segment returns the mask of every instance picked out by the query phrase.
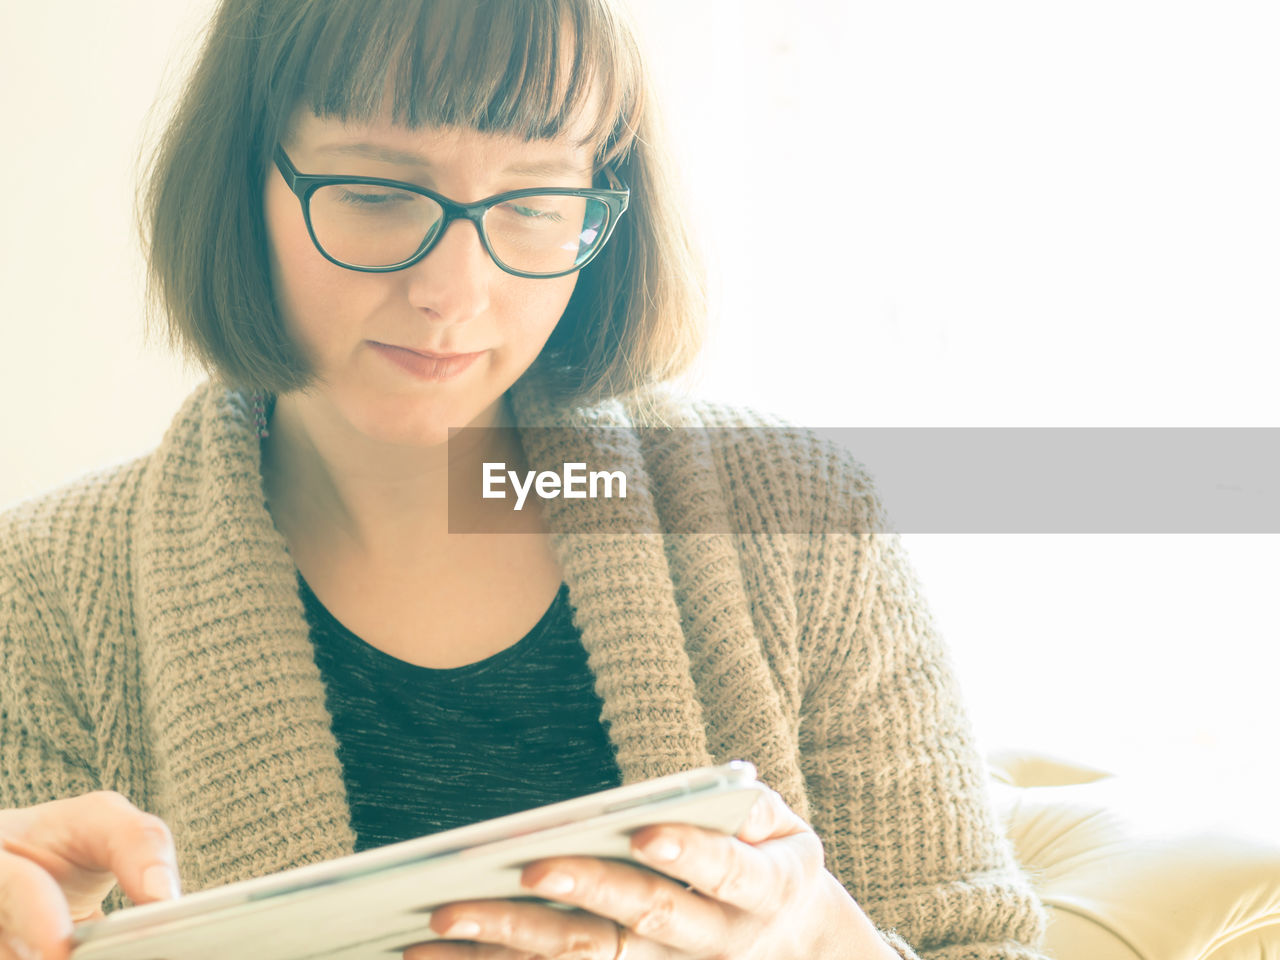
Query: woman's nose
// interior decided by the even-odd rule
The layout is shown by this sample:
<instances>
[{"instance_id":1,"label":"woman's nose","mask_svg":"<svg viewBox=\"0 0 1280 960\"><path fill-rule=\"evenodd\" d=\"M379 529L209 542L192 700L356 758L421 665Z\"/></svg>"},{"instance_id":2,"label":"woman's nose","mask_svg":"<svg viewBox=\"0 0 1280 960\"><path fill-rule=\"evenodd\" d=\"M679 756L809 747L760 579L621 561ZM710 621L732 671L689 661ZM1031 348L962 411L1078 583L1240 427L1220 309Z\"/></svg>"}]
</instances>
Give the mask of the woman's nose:
<instances>
[{"instance_id":1,"label":"woman's nose","mask_svg":"<svg viewBox=\"0 0 1280 960\"><path fill-rule=\"evenodd\" d=\"M463 322L482 314L489 308L489 286L500 270L487 253L475 225L469 221L456 220L447 226L444 233L425 257L406 271L409 275L409 297L415 307L425 312L434 320L449 322Z\"/></svg>"}]
</instances>

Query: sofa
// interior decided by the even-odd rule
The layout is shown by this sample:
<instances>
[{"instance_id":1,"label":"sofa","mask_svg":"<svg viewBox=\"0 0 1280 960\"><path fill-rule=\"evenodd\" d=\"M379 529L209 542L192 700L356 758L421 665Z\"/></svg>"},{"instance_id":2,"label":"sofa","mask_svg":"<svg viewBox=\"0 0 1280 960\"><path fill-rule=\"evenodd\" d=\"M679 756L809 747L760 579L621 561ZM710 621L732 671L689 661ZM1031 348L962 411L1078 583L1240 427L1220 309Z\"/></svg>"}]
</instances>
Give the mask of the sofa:
<instances>
[{"instance_id":1,"label":"sofa","mask_svg":"<svg viewBox=\"0 0 1280 960\"><path fill-rule=\"evenodd\" d=\"M1227 825L1179 801L1179 790L1166 784L1158 789L1079 764L1026 751L1006 750L988 755L995 804L1018 858L1049 909L1050 921L1046 949L1057 960L1280 960L1280 833Z\"/></svg>"}]
</instances>

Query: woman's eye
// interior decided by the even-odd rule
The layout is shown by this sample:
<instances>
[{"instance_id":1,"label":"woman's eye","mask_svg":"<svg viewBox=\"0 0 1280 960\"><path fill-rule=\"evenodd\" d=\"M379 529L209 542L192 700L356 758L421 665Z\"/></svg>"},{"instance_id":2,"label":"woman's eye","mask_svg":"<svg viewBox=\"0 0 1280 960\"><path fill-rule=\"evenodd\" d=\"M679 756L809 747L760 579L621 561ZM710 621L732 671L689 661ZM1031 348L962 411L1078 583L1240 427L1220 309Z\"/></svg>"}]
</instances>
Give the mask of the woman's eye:
<instances>
[{"instance_id":1,"label":"woman's eye","mask_svg":"<svg viewBox=\"0 0 1280 960\"><path fill-rule=\"evenodd\" d=\"M507 205L510 210L522 217L527 218L558 222L564 219L558 211L537 208L516 203L512 203Z\"/></svg>"},{"instance_id":2,"label":"woman's eye","mask_svg":"<svg viewBox=\"0 0 1280 960\"><path fill-rule=\"evenodd\" d=\"M408 195L395 191L377 191L369 192L344 189L339 196L340 201L348 205L369 207L376 206L386 206L390 204L406 202L411 199Z\"/></svg>"}]
</instances>

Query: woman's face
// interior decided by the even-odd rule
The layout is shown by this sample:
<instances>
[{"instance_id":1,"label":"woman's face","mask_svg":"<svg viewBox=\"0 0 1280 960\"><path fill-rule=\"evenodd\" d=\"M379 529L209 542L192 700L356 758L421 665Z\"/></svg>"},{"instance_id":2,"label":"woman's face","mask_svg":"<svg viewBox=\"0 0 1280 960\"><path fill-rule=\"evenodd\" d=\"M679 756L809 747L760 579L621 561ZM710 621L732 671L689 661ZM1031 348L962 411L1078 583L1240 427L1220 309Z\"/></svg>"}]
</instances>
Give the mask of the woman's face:
<instances>
[{"instance_id":1,"label":"woman's face","mask_svg":"<svg viewBox=\"0 0 1280 960\"><path fill-rule=\"evenodd\" d=\"M578 275L532 280L504 273L488 256L472 223L455 220L425 259L404 270L382 274L351 271L325 260L311 241L298 201L273 165L265 185L265 217L276 301L291 335L307 354L318 376L318 385L297 400L373 439L406 445L433 445L446 442L449 428L495 423L503 394L533 363L564 311ZM349 125L304 111L285 150L301 174L379 176L422 185L459 202L473 202L503 191L536 187L590 187L592 152L570 138L534 141L458 128L410 129L387 122ZM434 360L408 352L467 356L452 360Z\"/></svg>"}]
</instances>

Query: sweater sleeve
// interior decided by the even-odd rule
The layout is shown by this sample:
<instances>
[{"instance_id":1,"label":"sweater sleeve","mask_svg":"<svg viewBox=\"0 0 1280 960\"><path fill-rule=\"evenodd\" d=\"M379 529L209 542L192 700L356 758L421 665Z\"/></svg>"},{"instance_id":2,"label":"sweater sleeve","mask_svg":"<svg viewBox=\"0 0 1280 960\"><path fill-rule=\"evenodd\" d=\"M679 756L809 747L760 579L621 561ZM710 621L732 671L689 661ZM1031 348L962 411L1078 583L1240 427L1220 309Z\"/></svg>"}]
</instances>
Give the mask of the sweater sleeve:
<instances>
[{"instance_id":1,"label":"sweater sleeve","mask_svg":"<svg viewBox=\"0 0 1280 960\"><path fill-rule=\"evenodd\" d=\"M91 792L103 787L96 762L97 740L90 712L84 666L80 658L63 597L47 567L11 527L0 521L0 809L21 808ZM129 902L116 886L103 904L108 913Z\"/></svg>"},{"instance_id":2,"label":"sweater sleeve","mask_svg":"<svg viewBox=\"0 0 1280 960\"><path fill-rule=\"evenodd\" d=\"M807 651L800 745L813 826L824 840L828 866L900 955L910 960L1038 960L1047 916L997 823L988 790L988 775L976 745L949 658L934 628L902 546L896 535L833 533L811 539L803 626Z\"/></svg>"},{"instance_id":3,"label":"sweater sleeve","mask_svg":"<svg viewBox=\"0 0 1280 960\"><path fill-rule=\"evenodd\" d=\"M72 690L76 687L77 668L56 628L60 618L56 609L42 609L32 602L17 572L0 566L0 773L0 808L25 807L86 792L98 788L92 765L93 737L85 716L78 715Z\"/></svg>"}]
</instances>

